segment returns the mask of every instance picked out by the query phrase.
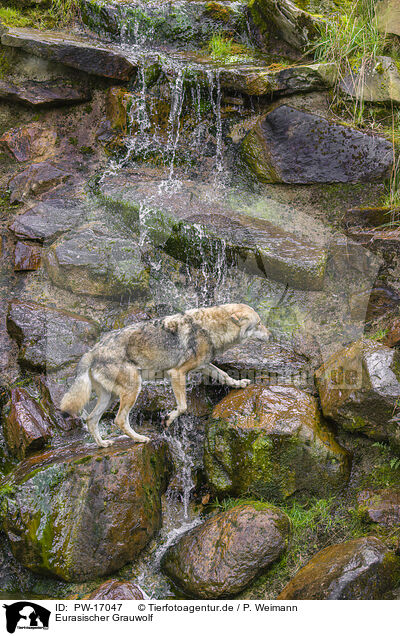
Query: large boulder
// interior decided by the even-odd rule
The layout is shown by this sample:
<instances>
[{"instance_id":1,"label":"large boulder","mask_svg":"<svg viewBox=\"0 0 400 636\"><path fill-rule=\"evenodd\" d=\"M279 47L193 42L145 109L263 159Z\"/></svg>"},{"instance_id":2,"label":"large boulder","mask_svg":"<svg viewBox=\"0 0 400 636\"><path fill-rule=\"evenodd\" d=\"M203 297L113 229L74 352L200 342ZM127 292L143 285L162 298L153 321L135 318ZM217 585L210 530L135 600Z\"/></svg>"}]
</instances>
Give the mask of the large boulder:
<instances>
[{"instance_id":1,"label":"large boulder","mask_svg":"<svg viewBox=\"0 0 400 636\"><path fill-rule=\"evenodd\" d=\"M396 418L400 401L400 352L373 340L362 339L341 350L329 358L316 372L316 382L324 415L332 419L347 431L362 433L375 440L388 440L397 448L400 444L399 428Z\"/></svg>"},{"instance_id":2,"label":"large boulder","mask_svg":"<svg viewBox=\"0 0 400 636\"><path fill-rule=\"evenodd\" d=\"M50 247L45 256L45 264L52 282L59 286L81 294L87 294L93 296L120 297L122 293L142 296L148 293L149 270L142 262L137 242L131 237L121 236L116 229L107 227L98 221L80 228L61 238Z\"/></svg>"},{"instance_id":3,"label":"large boulder","mask_svg":"<svg viewBox=\"0 0 400 636\"><path fill-rule=\"evenodd\" d=\"M73 446L35 456L21 463L8 478L7 485L8 496L3 501L3 527L9 539L13 554L24 566L38 573L58 577L67 581L80 581L93 579L113 572L135 558L161 526L161 494L165 488L168 461L165 442L155 441L145 444L134 444L131 440L121 439L112 447L106 450L91 446Z\"/></svg>"},{"instance_id":4,"label":"large boulder","mask_svg":"<svg viewBox=\"0 0 400 636\"><path fill-rule=\"evenodd\" d=\"M348 183L378 181L388 175L393 161L393 146L383 138L366 134L350 127L322 117L299 110L287 105L281 105L272 109L267 115L260 118L253 129L247 134L242 143L242 154L245 161L258 178L269 183L286 183L301 184L324 183Z\"/></svg>"},{"instance_id":5,"label":"large boulder","mask_svg":"<svg viewBox=\"0 0 400 636\"><path fill-rule=\"evenodd\" d=\"M239 496L248 493L260 498L281 500L296 492L305 490L323 496L336 491L346 484L349 474L350 456L335 440L332 434L321 419L315 398L301 390L290 386L250 386L245 389L232 391L214 409L206 431L204 464L209 484L215 493L222 496L228 495Z\"/></svg>"},{"instance_id":6,"label":"large boulder","mask_svg":"<svg viewBox=\"0 0 400 636\"><path fill-rule=\"evenodd\" d=\"M318 36L320 27L323 23L323 19L319 16L312 15L296 6L291 0L250 0L248 7L254 24L258 31L260 38L260 42L265 48L269 48L271 38L282 40L290 45L295 49L302 49L310 44L313 39Z\"/></svg>"},{"instance_id":7,"label":"large boulder","mask_svg":"<svg viewBox=\"0 0 400 636\"><path fill-rule=\"evenodd\" d=\"M221 512L190 531L168 550L162 560L162 567L166 574L187 593L197 598L226 598L238 593L268 566L280 557L288 545L290 529L290 521L287 515L274 506L257 502L237 506L227 512Z\"/></svg>"},{"instance_id":8,"label":"large boulder","mask_svg":"<svg viewBox=\"0 0 400 636\"><path fill-rule=\"evenodd\" d=\"M52 436L53 424L52 420L39 403L33 399L25 389L19 388L14 388L11 392L9 414L4 418L3 425L3 432L9 448L11 452L21 459L35 451L43 447Z\"/></svg>"},{"instance_id":9,"label":"large boulder","mask_svg":"<svg viewBox=\"0 0 400 636\"><path fill-rule=\"evenodd\" d=\"M82 356L95 341L99 335L98 325L94 322L74 313L54 309L37 303L14 300L9 303L7 318L7 328L9 335L19 344L19 361L22 366L42 370L54 370L76 361Z\"/></svg>"},{"instance_id":10,"label":"large boulder","mask_svg":"<svg viewBox=\"0 0 400 636\"><path fill-rule=\"evenodd\" d=\"M1 36L1 45L10 47L19 48L28 53L55 62L60 62L65 65L94 75L121 80L129 80L138 69L131 61L120 52L110 47L87 38L69 33L38 30L27 28L8 28Z\"/></svg>"},{"instance_id":11,"label":"large boulder","mask_svg":"<svg viewBox=\"0 0 400 636\"><path fill-rule=\"evenodd\" d=\"M389 591L395 587L400 573L400 558L388 549L377 537L363 537L340 544L330 546L319 552L300 570L279 595L277 599L288 600L364 600L381 599L384 593Z\"/></svg>"}]
</instances>

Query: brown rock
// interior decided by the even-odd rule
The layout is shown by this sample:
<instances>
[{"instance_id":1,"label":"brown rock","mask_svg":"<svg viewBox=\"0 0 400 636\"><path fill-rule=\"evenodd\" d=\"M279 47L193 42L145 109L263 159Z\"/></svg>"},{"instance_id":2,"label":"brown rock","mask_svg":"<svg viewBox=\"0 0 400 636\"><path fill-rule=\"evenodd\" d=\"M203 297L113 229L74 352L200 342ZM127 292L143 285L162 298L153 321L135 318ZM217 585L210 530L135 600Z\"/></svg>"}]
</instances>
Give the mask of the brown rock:
<instances>
[{"instance_id":1,"label":"brown rock","mask_svg":"<svg viewBox=\"0 0 400 636\"><path fill-rule=\"evenodd\" d=\"M400 342L400 318L396 318L391 321L388 330L385 336L381 342L387 346L392 347L397 346Z\"/></svg>"},{"instance_id":2,"label":"brown rock","mask_svg":"<svg viewBox=\"0 0 400 636\"><path fill-rule=\"evenodd\" d=\"M400 558L390 551L386 547L380 540L374 537L363 537L340 544L330 546L319 552L300 570L279 595L277 599L288 600L302 599L307 600L365 600L380 599L385 592L394 588L400 572Z\"/></svg>"},{"instance_id":3,"label":"brown rock","mask_svg":"<svg viewBox=\"0 0 400 636\"><path fill-rule=\"evenodd\" d=\"M121 581L113 579L103 583L86 598L91 599L118 600L141 600L146 598L139 587L130 581Z\"/></svg>"},{"instance_id":4,"label":"brown rock","mask_svg":"<svg viewBox=\"0 0 400 636\"><path fill-rule=\"evenodd\" d=\"M21 162L46 158L54 154L56 139L57 141L57 133L42 123L34 122L25 126L13 129L6 132L0 139L0 148L4 149L14 156L17 161Z\"/></svg>"},{"instance_id":5,"label":"brown rock","mask_svg":"<svg viewBox=\"0 0 400 636\"><path fill-rule=\"evenodd\" d=\"M9 181L8 186L11 192L10 203L21 202L27 198L29 194L37 195L49 190L55 186L67 180L71 173L49 162L34 163L18 174Z\"/></svg>"},{"instance_id":6,"label":"brown rock","mask_svg":"<svg viewBox=\"0 0 400 636\"><path fill-rule=\"evenodd\" d=\"M53 424L51 420L38 403L32 399L26 390L20 388L16 388L11 391L11 407L10 412L5 420L3 429L7 443L11 451L21 459L30 453L43 447L50 438L52 434L52 428Z\"/></svg>"},{"instance_id":7,"label":"brown rock","mask_svg":"<svg viewBox=\"0 0 400 636\"><path fill-rule=\"evenodd\" d=\"M31 271L36 270L39 268L41 261L41 251L40 247L32 245L28 245L21 242L17 242L15 246L14 255L14 271Z\"/></svg>"},{"instance_id":8,"label":"brown rock","mask_svg":"<svg viewBox=\"0 0 400 636\"><path fill-rule=\"evenodd\" d=\"M287 547L290 533L290 521L286 514L275 507L268 504L257 502L250 502L218 514L187 533L166 553L162 561L162 568L181 588L196 598L219 598L234 595L244 588L269 565L279 558Z\"/></svg>"},{"instance_id":9,"label":"brown rock","mask_svg":"<svg viewBox=\"0 0 400 636\"><path fill-rule=\"evenodd\" d=\"M393 489L388 488L374 491L370 490L364 490L357 495L358 508L365 513L370 520L383 526L390 527L400 526L400 489Z\"/></svg>"},{"instance_id":10,"label":"brown rock","mask_svg":"<svg viewBox=\"0 0 400 636\"><path fill-rule=\"evenodd\" d=\"M333 435L321 418L315 398L301 390L291 386L274 386L266 387L253 385L243 389L232 391L214 408L211 419L207 425L204 458L205 471L212 490L219 496L245 496L249 493L265 500L282 500L298 491L305 490L324 496L341 488L346 484L349 476L350 457L346 450L337 443Z\"/></svg>"}]
</instances>

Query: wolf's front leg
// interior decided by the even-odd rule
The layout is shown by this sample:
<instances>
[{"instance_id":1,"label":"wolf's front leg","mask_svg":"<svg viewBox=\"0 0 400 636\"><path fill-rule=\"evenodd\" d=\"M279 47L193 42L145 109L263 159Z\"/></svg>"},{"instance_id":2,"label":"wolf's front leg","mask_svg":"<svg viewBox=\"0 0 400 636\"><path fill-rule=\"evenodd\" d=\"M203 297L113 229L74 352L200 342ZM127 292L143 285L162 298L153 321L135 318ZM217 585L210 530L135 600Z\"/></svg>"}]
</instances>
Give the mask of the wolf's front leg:
<instances>
[{"instance_id":1,"label":"wolf's front leg","mask_svg":"<svg viewBox=\"0 0 400 636\"><path fill-rule=\"evenodd\" d=\"M166 424L168 427L176 418L187 410L186 391L186 373L183 372L177 369L172 369L168 371L170 378L172 387L176 400L177 404L177 408L169 413L167 417Z\"/></svg>"},{"instance_id":2,"label":"wolf's front leg","mask_svg":"<svg viewBox=\"0 0 400 636\"><path fill-rule=\"evenodd\" d=\"M200 369L203 374L216 380L220 383L228 386L234 388L245 388L251 383L250 379L237 380L229 376L228 374L212 364L209 364Z\"/></svg>"}]
</instances>

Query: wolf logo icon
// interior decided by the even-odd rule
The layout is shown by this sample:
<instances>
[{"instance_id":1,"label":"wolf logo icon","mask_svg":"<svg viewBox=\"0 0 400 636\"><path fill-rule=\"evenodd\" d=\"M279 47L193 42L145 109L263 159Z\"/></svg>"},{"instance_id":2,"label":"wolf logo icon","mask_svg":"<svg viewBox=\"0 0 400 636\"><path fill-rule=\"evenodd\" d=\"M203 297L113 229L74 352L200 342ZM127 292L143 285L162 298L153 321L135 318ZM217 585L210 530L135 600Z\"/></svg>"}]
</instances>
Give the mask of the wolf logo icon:
<instances>
[{"instance_id":1,"label":"wolf logo icon","mask_svg":"<svg viewBox=\"0 0 400 636\"><path fill-rule=\"evenodd\" d=\"M6 611L6 626L8 633L13 634L17 628L32 629L48 629L49 619L51 612L45 608L39 605L29 601L21 601L8 605L4 604L3 606Z\"/></svg>"}]
</instances>

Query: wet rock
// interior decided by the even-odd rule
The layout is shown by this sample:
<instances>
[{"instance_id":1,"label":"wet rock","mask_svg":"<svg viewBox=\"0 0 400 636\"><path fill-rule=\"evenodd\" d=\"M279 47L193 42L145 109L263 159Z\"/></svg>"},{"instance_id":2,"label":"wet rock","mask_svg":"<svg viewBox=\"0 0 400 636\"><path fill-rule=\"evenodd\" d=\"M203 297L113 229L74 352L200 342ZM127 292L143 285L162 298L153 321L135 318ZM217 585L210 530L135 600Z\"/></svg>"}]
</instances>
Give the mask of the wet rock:
<instances>
[{"instance_id":1,"label":"wet rock","mask_svg":"<svg viewBox=\"0 0 400 636\"><path fill-rule=\"evenodd\" d=\"M108 90L106 105L106 115L111 124L112 129L117 129L127 134L128 120L128 114L132 101L133 96L126 89L119 87L112 87Z\"/></svg>"},{"instance_id":2,"label":"wet rock","mask_svg":"<svg viewBox=\"0 0 400 636\"><path fill-rule=\"evenodd\" d=\"M377 27L380 32L385 33L394 34L400 36L400 9L397 0L379 0L376 4L375 8Z\"/></svg>"},{"instance_id":3,"label":"wet rock","mask_svg":"<svg viewBox=\"0 0 400 636\"><path fill-rule=\"evenodd\" d=\"M43 162L34 163L15 176L9 181L8 186L11 192L10 201L11 203L24 201L30 194L38 195L48 190L61 183L66 181L71 174L65 170L50 162L45 161Z\"/></svg>"},{"instance_id":4,"label":"wet rock","mask_svg":"<svg viewBox=\"0 0 400 636\"><path fill-rule=\"evenodd\" d=\"M10 226L10 230L20 239L25 239L34 240L42 242L50 242L66 231L73 229L81 224L86 218L88 213L82 202L73 200L55 199L55 200L40 202L31 208L23 215L16 216L14 220Z\"/></svg>"},{"instance_id":5,"label":"wet rock","mask_svg":"<svg viewBox=\"0 0 400 636\"><path fill-rule=\"evenodd\" d=\"M332 434L321 419L315 398L296 388L289 386L250 386L246 389L231 391L214 409L206 430L204 465L209 483L215 494L238 496L248 493L264 499L283 499L298 491L305 490L323 496L336 491L346 484L349 474L350 459L348 453L335 440Z\"/></svg>"},{"instance_id":6,"label":"wet rock","mask_svg":"<svg viewBox=\"0 0 400 636\"><path fill-rule=\"evenodd\" d=\"M141 589L136 585L130 581L122 581L113 579L103 583L86 598L91 599L114 600L139 600L146 599Z\"/></svg>"},{"instance_id":7,"label":"wet rock","mask_svg":"<svg viewBox=\"0 0 400 636\"><path fill-rule=\"evenodd\" d=\"M134 444L125 438L117 441L113 448L99 449L93 445L69 447L37 455L21 463L8 479L14 497L7 499L3 525L15 557L26 567L38 573L55 576L67 581L83 581L110 574L135 558L161 526L161 494L165 488L167 469L167 451L165 442L154 441L147 444Z\"/></svg>"},{"instance_id":8,"label":"wet rock","mask_svg":"<svg viewBox=\"0 0 400 636\"><path fill-rule=\"evenodd\" d=\"M220 266L221 253L226 258L228 265L232 263L253 274L286 283L296 288L317 290L323 287L327 258L327 252L323 245L317 245L266 220L242 213L227 203L208 203L201 190L193 184L189 184L171 197L168 193L160 193L158 186L150 183L115 185L111 181L104 184L102 191L108 203L112 202L114 206L121 206L124 216L129 218L134 228L138 223L138 205L144 201L146 208L145 224L148 238L174 258L190 262L201 268L207 251L207 261ZM156 208L148 203L156 191L159 204Z\"/></svg>"},{"instance_id":9,"label":"wet rock","mask_svg":"<svg viewBox=\"0 0 400 636\"><path fill-rule=\"evenodd\" d=\"M104 33L119 41L120 33L123 27L125 40L137 44L139 35L141 45L153 45L170 43L176 48L192 49L199 46L207 46L212 36L216 33L222 33L231 38L233 33L240 34L247 34L245 18L245 3L241 2L229 3L220 3L206 0L174 3L173 7L167 3L146 3L141 5L139 10L137 4L104 3L100 0L81 0L81 16L83 21L92 30L104 37Z\"/></svg>"},{"instance_id":10,"label":"wet rock","mask_svg":"<svg viewBox=\"0 0 400 636\"><path fill-rule=\"evenodd\" d=\"M255 382L259 382L276 384L284 378L289 379L302 374L304 378L312 376L308 367L308 362L307 358L275 343L265 343L258 340L250 340L233 347L220 355L213 361L215 365L227 372L236 379L248 378Z\"/></svg>"},{"instance_id":11,"label":"wet rock","mask_svg":"<svg viewBox=\"0 0 400 636\"><path fill-rule=\"evenodd\" d=\"M37 246L28 245L18 241L15 246L14 255L14 271L33 271L38 269L40 265L41 261L41 249Z\"/></svg>"},{"instance_id":12,"label":"wet rock","mask_svg":"<svg viewBox=\"0 0 400 636\"><path fill-rule=\"evenodd\" d=\"M381 599L384 593L395 587L400 571L400 558L390 551L377 537L363 537L340 544L330 546L319 552L300 570L279 595L277 599L288 600L300 599L309 600L364 600Z\"/></svg>"},{"instance_id":13,"label":"wet rock","mask_svg":"<svg viewBox=\"0 0 400 636\"><path fill-rule=\"evenodd\" d=\"M370 490L366 490L359 492L357 496L358 510L366 515L369 520L380 525L387 527L395 527L400 526L400 489L388 489Z\"/></svg>"},{"instance_id":14,"label":"wet rock","mask_svg":"<svg viewBox=\"0 0 400 636\"><path fill-rule=\"evenodd\" d=\"M360 69L346 75L340 83L340 89L346 95L352 98L366 102L389 103L400 104L400 75L396 63L392 58L385 56L377 56L373 61L369 60L365 60L361 65Z\"/></svg>"},{"instance_id":15,"label":"wet rock","mask_svg":"<svg viewBox=\"0 0 400 636\"><path fill-rule=\"evenodd\" d=\"M7 328L9 335L19 344L19 361L22 366L30 368L45 370L53 370L76 361L93 345L98 336L98 325L92 321L73 313L52 308L32 302L14 300L9 303L7 318Z\"/></svg>"},{"instance_id":16,"label":"wet rock","mask_svg":"<svg viewBox=\"0 0 400 636\"><path fill-rule=\"evenodd\" d=\"M2 45L21 49L30 54L63 64L94 75L121 80L128 80L136 73L136 67L121 53L112 48L80 36L69 33L46 31L24 28L9 28L1 37Z\"/></svg>"},{"instance_id":17,"label":"wet rock","mask_svg":"<svg viewBox=\"0 0 400 636\"><path fill-rule=\"evenodd\" d=\"M289 0L250 0L248 7L252 19L260 37L260 43L266 48L270 47L270 41L271 37L276 39L285 41L295 49L302 49L310 44L310 41L319 35L319 28L323 23L323 19L319 16L315 16L302 10Z\"/></svg>"},{"instance_id":18,"label":"wet rock","mask_svg":"<svg viewBox=\"0 0 400 636\"><path fill-rule=\"evenodd\" d=\"M60 105L73 104L88 101L91 97L91 92L88 86L74 86L69 84L67 79L62 81L58 80L37 81L29 80L18 81L14 80L12 81L0 79L0 99L24 104L35 107L50 106L54 107Z\"/></svg>"},{"instance_id":19,"label":"wet rock","mask_svg":"<svg viewBox=\"0 0 400 636\"><path fill-rule=\"evenodd\" d=\"M394 206L383 206L381 207L361 207L351 208L346 211L346 225L350 226L353 225L359 225L363 227L375 227L380 226L389 222L392 215L397 215L400 211L400 210Z\"/></svg>"},{"instance_id":20,"label":"wet rock","mask_svg":"<svg viewBox=\"0 0 400 636\"><path fill-rule=\"evenodd\" d=\"M25 389L19 388L14 388L11 392L11 405L9 415L4 419L3 430L8 445L11 452L21 459L39 449L43 448L52 435L53 423L43 409L29 394Z\"/></svg>"},{"instance_id":21,"label":"wet rock","mask_svg":"<svg viewBox=\"0 0 400 636\"><path fill-rule=\"evenodd\" d=\"M162 562L162 568L169 577L188 594L192 595L196 598L226 598L238 593L267 567L281 556L287 547L290 533L290 521L286 514L275 507L264 503L255 502L234 507L227 512L220 513L185 534L165 555Z\"/></svg>"},{"instance_id":22,"label":"wet rock","mask_svg":"<svg viewBox=\"0 0 400 636\"><path fill-rule=\"evenodd\" d=\"M396 445L395 438L397 424L393 419L397 413L400 396L400 379L399 352L380 343L369 340L360 340L339 351L328 359L316 372L316 382L324 415L334 420L347 431L362 433L376 440L390 440Z\"/></svg>"},{"instance_id":23,"label":"wet rock","mask_svg":"<svg viewBox=\"0 0 400 636\"><path fill-rule=\"evenodd\" d=\"M382 179L388 174L393 162L393 153L391 144L385 139L367 134L316 115L301 111L286 105L281 105L270 111L265 117L261 117L255 127L247 134L242 143L243 158L260 180L272 183L295 183L300 184L323 183L347 183L376 181ZM293 153L294 145L298 151Z\"/></svg>"},{"instance_id":24,"label":"wet rock","mask_svg":"<svg viewBox=\"0 0 400 636\"><path fill-rule=\"evenodd\" d=\"M0 148L8 152L15 157L17 161L22 162L47 158L54 154L57 137L57 133L48 126L38 122L33 122L27 125L7 131L0 139Z\"/></svg>"},{"instance_id":25,"label":"wet rock","mask_svg":"<svg viewBox=\"0 0 400 636\"><path fill-rule=\"evenodd\" d=\"M137 244L132 236L128 237L122 236L116 228L110 228L98 222L87 225L61 238L52 245L44 256L44 261L50 277L53 283L76 293L107 297L120 296L127 293L142 296L148 292L149 270L141 261L140 254Z\"/></svg>"},{"instance_id":26,"label":"wet rock","mask_svg":"<svg viewBox=\"0 0 400 636\"><path fill-rule=\"evenodd\" d=\"M326 64L315 64L284 67L279 69L252 66L251 64L235 65L231 68L227 67L222 68L219 75L220 83L222 88L238 91L250 95L282 96L322 89L332 86L335 82L336 68L334 64L328 63Z\"/></svg>"}]
</instances>

